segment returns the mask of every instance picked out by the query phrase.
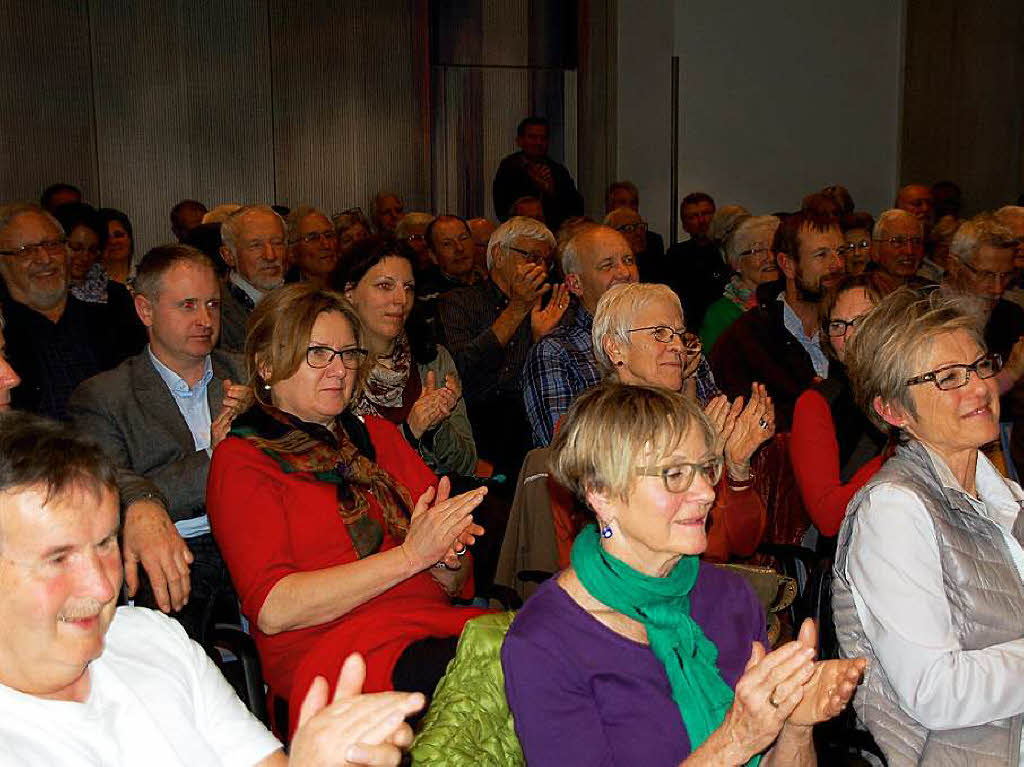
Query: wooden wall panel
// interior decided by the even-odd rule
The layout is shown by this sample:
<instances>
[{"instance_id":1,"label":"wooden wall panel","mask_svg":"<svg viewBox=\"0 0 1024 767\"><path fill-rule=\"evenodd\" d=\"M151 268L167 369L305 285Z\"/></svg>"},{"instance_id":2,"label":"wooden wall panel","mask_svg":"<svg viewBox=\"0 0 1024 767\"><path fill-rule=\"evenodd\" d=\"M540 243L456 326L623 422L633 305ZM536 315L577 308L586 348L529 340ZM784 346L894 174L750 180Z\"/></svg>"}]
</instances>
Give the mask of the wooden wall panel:
<instances>
[{"instance_id":1,"label":"wooden wall panel","mask_svg":"<svg viewBox=\"0 0 1024 767\"><path fill-rule=\"evenodd\" d=\"M0 2L0 200L26 199L35 200L48 184L59 181L77 184L90 198L96 194L97 188L89 42L89 21L84 3L70 3L59 0L44 0L40 2Z\"/></svg>"},{"instance_id":2,"label":"wooden wall panel","mask_svg":"<svg viewBox=\"0 0 1024 767\"><path fill-rule=\"evenodd\" d=\"M430 187L422 117L426 63L417 54L417 40L427 33L417 25L417 4L411 0L347 0L343 3L320 1L301 4L272 0L270 17L274 79L274 138L278 200L287 205L314 204L333 212L359 204L367 211L371 196L383 188L401 193L407 210L423 210L429 207Z\"/></svg>"},{"instance_id":3,"label":"wooden wall panel","mask_svg":"<svg viewBox=\"0 0 1024 767\"><path fill-rule=\"evenodd\" d=\"M270 111L269 45L266 30L266 6L259 2L233 0L210 4L194 0L137 3L132 0L89 0L92 24L100 204L123 209L132 218L136 234L136 259L149 247L172 239L168 215L173 204L184 197L196 197L211 206L223 202L269 202L274 199Z\"/></svg>"}]
</instances>

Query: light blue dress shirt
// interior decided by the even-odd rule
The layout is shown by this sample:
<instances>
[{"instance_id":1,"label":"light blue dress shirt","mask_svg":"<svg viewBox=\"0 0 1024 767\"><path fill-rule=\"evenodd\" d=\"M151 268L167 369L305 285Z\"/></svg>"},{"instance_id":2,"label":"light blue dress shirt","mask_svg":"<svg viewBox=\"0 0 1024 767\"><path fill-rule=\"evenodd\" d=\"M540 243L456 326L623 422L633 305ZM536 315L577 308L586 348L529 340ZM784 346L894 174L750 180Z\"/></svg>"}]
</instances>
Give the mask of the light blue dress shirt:
<instances>
[{"instance_id":1,"label":"light blue dress shirt","mask_svg":"<svg viewBox=\"0 0 1024 767\"><path fill-rule=\"evenodd\" d=\"M795 312L785 299L784 292L778 298L783 304L783 319L785 328L795 337L807 353L818 376L825 379L828 375L829 361L819 343L820 330L809 337L805 334L802 322Z\"/></svg>"},{"instance_id":2,"label":"light blue dress shirt","mask_svg":"<svg viewBox=\"0 0 1024 767\"><path fill-rule=\"evenodd\" d=\"M190 388L185 380L161 362L147 345L147 352L156 371L167 387L173 398L193 437L196 451L205 450L209 456L212 452L211 447L211 430L212 420L207 395L207 387L213 376L212 363L209 354L205 358L203 375L195 385ZM176 527L183 538L190 538L210 532L208 516L202 516L176 522Z\"/></svg>"}]
</instances>

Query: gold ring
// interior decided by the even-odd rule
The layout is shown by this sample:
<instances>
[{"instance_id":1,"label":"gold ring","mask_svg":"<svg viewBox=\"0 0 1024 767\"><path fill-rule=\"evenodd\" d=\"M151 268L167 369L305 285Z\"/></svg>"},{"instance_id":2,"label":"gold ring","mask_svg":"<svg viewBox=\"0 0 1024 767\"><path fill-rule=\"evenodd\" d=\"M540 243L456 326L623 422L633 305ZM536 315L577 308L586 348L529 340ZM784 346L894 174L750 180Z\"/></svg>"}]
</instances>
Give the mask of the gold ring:
<instances>
[{"instance_id":1,"label":"gold ring","mask_svg":"<svg viewBox=\"0 0 1024 767\"><path fill-rule=\"evenodd\" d=\"M775 696L777 691L777 687L773 688L768 697L768 701L770 705L774 708L779 708L780 703L776 701Z\"/></svg>"}]
</instances>

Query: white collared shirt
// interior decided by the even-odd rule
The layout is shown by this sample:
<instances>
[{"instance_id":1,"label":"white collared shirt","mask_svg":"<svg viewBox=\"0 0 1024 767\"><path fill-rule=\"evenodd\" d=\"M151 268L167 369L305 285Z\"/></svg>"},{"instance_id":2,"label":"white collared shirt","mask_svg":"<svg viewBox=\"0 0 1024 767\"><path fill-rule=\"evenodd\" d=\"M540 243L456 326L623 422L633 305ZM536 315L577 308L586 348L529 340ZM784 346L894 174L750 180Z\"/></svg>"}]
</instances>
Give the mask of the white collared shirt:
<instances>
[{"instance_id":1,"label":"white collared shirt","mask_svg":"<svg viewBox=\"0 0 1024 767\"><path fill-rule=\"evenodd\" d=\"M243 291L252 300L254 305L258 305L262 299L267 294L254 286L243 277L235 270L231 270L229 274L229 280Z\"/></svg>"},{"instance_id":2,"label":"white collared shirt","mask_svg":"<svg viewBox=\"0 0 1024 767\"><path fill-rule=\"evenodd\" d=\"M872 488L853 521L845 573L866 635L898 697L901 708L928 729L942 730L980 725L1024 712L1024 638L976 650L962 650L951 616L932 519L918 495L889 483ZM1011 533L1024 497L1018 484L1004 478L979 450L976 471L977 498L967 496L975 511L996 523L1005 538L1019 575L1024 583L1024 551ZM942 458L929 449L928 454L943 485L963 491Z\"/></svg>"}]
</instances>

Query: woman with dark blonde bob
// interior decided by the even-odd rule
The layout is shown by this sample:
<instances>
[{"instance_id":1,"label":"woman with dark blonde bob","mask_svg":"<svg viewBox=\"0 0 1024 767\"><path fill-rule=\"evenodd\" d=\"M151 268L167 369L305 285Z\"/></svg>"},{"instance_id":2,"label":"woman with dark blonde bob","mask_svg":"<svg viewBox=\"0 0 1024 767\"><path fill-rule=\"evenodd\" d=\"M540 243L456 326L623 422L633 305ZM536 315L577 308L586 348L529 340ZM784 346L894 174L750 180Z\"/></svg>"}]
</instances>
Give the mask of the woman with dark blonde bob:
<instances>
[{"instance_id":1,"label":"woman with dark blonde bob","mask_svg":"<svg viewBox=\"0 0 1024 767\"><path fill-rule=\"evenodd\" d=\"M214 452L208 482L207 505L214 533L256 637L265 676L274 693L290 698L291 727L298 721L300 696L317 675L336 680L342 660L353 651L363 654L367 665L365 692L395 688L431 694L452 655L464 622L482 611L451 606L468 573L463 554L481 531L470 515L486 491L482 489L449 498L449 482L437 479L389 421L368 414L363 421L349 412L367 365L358 315L342 295L301 283L276 290L261 302L250 319L245 355L256 402L234 420L232 431Z\"/></svg>"},{"instance_id":2,"label":"woman with dark blonde bob","mask_svg":"<svg viewBox=\"0 0 1024 767\"><path fill-rule=\"evenodd\" d=\"M766 650L765 616L751 588L742 577L698 560L708 543L705 528L724 460L712 449L718 435L695 401L663 388L605 383L583 393L573 404L552 445L551 472L584 503L595 521L583 529L572 547L571 567L542 585L515 618L502 649L506 691L526 760L529 765L756 765L763 753L765 765L814 765L813 724L837 715L851 698L863 667L863 660L813 662L816 633L810 620L801 628L799 639L768 654Z\"/></svg>"}]
</instances>

